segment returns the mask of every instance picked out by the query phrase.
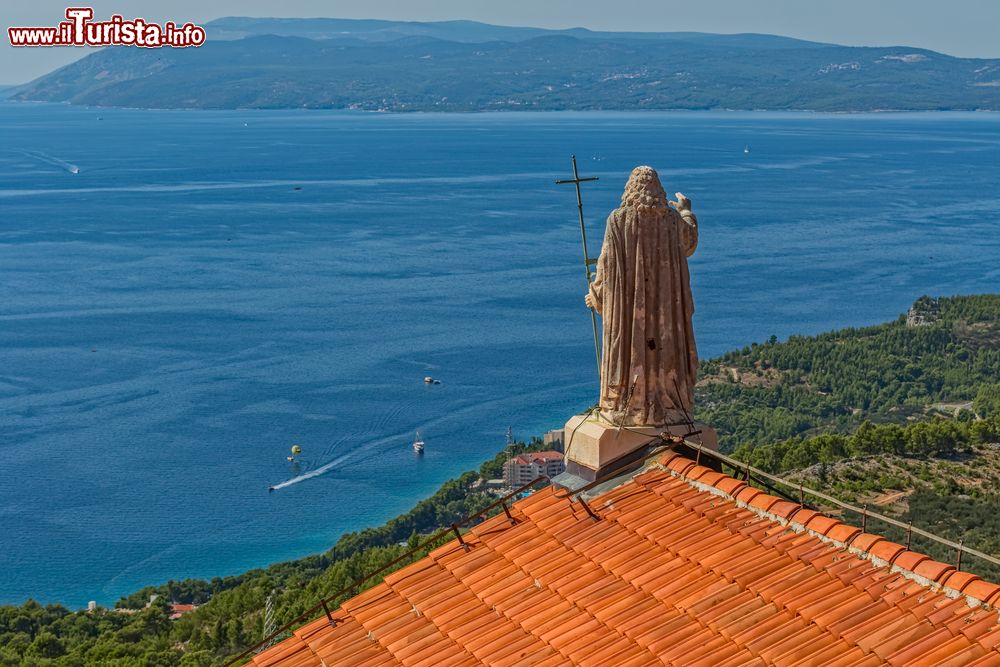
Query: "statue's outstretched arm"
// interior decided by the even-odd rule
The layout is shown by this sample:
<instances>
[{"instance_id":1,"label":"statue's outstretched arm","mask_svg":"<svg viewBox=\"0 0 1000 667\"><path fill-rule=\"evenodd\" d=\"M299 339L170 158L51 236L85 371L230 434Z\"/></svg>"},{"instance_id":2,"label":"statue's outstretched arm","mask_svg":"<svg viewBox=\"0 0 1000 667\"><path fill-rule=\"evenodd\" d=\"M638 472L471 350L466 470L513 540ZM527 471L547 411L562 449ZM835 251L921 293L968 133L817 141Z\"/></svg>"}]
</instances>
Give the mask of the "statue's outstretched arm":
<instances>
[{"instance_id":1,"label":"statue's outstretched arm","mask_svg":"<svg viewBox=\"0 0 1000 667\"><path fill-rule=\"evenodd\" d=\"M680 211L681 218L684 225L683 236L686 256L690 257L696 250L698 243L698 223L697 218L691 210Z\"/></svg>"},{"instance_id":2,"label":"statue's outstretched arm","mask_svg":"<svg viewBox=\"0 0 1000 667\"><path fill-rule=\"evenodd\" d=\"M675 193L676 201L669 201L668 203L675 208L680 215L683 223L682 235L686 256L690 257L694 253L698 243L698 225L697 218L691 210L691 200L682 193Z\"/></svg>"}]
</instances>

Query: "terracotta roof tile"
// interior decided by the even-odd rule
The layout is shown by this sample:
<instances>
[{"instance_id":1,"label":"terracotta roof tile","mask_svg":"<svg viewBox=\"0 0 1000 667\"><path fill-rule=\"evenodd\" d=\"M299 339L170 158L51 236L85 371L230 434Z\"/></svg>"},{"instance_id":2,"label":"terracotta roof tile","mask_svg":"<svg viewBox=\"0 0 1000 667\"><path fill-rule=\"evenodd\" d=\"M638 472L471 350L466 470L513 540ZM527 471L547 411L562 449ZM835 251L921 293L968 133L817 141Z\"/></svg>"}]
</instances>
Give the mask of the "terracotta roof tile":
<instances>
[{"instance_id":1,"label":"terracotta roof tile","mask_svg":"<svg viewBox=\"0 0 1000 667\"><path fill-rule=\"evenodd\" d=\"M978 608L967 614L962 615L958 623L952 623L948 624L949 630L955 633L963 634L973 640L977 641L995 628L1000 627L1000 619L992 610L988 609Z\"/></svg>"},{"instance_id":2,"label":"terracotta roof tile","mask_svg":"<svg viewBox=\"0 0 1000 667\"><path fill-rule=\"evenodd\" d=\"M826 536L833 540L848 544L862 532L860 528L859 528L842 523L830 529Z\"/></svg>"},{"instance_id":3,"label":"terracotta roof tile","mask_svg":"<svg viewBox=\"0 0 1000 667\"><path fill-rule=\"evenodd\" d=\"M804 526L814 517L822 514L818 511L807 508L800 508L794 517L794 522Z\"/></svg>"},{"instance_id":4,"label":"terracotta roof tile","mask_svg":"<svg viewBox=\"0 0 1000 667\"><path fill-rule=\"evenodd\" d=\"M979 637L977 641L988 649L1000 652L1000 622L998 625Z\"/></svg>"},{"instance_id":5,"label":"terracotta roof tile","mask_svg":"<svg viewBox=\"0 0 1000 667\"><path fill-rule=\"evenodd\" d=\"M335 613L333 628L325 617L303 626L290 638L254 657L259 667L395 665L418 667L488 664L507 667L672 665L718 667L761 665L923 665L1000 667L1000 618L995 608L979 605L1000 598L999 587L872 534L765 493L669 453L648 469L587 501L599 519L593 520L578 501L550 486L512 505L515 526L500 514L472 528L465 537L468 549L453 540L342 605Z\"/></svg>"},{"instance_id":6,"label":"terracotta roof tile","mask_svg":"<svg viewBox=\"0 0 1000 667\"><path fill-rule=\"evenodd\" d=\"M809 522L805 524L806 528L820 534L825 535L834 527L841 523L837 520L817 513Z\"/></svg>"},{"instance_id":7,"label":"terracotta roof tile","mask_svg":"<svg viewBox=\"0 0 1000 667\"><path fill-rule=\"evenodd\" d=\"M693 468L696 464L692 461L683 457L675 457L665 466L670 470L682 474L688 470Z\"/></svg>"},{"instance_id":8,"label":"terracotta roof tile","mask_svg":"<svg viewBox=\"0 0 1000 667\"><path fill-rule=\"evenodd\" d=\"M874 556L882 560L892 563L895 558L907 550L905 546L886 540L876 544L869 552Z\"/></svg>"},{"instance_id":9,"label":"terracotta roof tile","mask_svg":"<svg viewBox=\"0 0 1000 667\"><path fill-rule=\"evenodd\" d=\"M714 484L714 486L729 495L734 497L743 488L747 486L745 482L730 477L726 477Z\"/></svg>"},{"instance_id":10,"label":"terracotta roof tile","mask_svg":"<svg viewBox=\"0 0 1000 667\"><path fill-rule=\"evenodd\" d=\"M964 667L973 663L988 653L978 645L971 645L967 648L947 655L937 662L929 663L934 665L934 667ZM928 656L928 661L933 660L933 657ZM996 656L1000 660L1000 653Z\"/></svg>"},{"instance_id":11,"label":"terracotta roof tile","mask_svg":"<svg viewBox=\"0 0 1000 667\"><path fill-rule=\"evenodd\" d=\"M917 552L909 551L903 551L894 558L892 560L893 564L901 568L908 570L913 571L915 567L924 561L930 560L928 556Z\"/></svg>"},{"instance_id":12,"label":"terracotta roof tile","mask_svg":"<svg viewBox=\"0 0 1000 667\"><path fill-rule=\"evenodd\" d=\"M980 580L971 582L961 591L966 595L982 602L988 602L995 596L1000 593L1000 585Z\"/></svg>"},{"instance_id":13,"label":"terracotta roof tile","mask_svg":"<svg viewBox=\"0 0 1000 667\"><path fill-rule=\"evenodd\" d=\"M972 582L982 580L978 576L971 573L957 571L952 573L944 580L943 585L958 591L961 592Z\"/></svg>"},{"instance_id":14,"label":"terracotta roof tile","mask_svg":"<svg viewBox=\"0 0 1000 667\"><path fill-rule=\"evenodd\" d=\"M748 504L763 511L768 511L773 506L780 502L782 502L780 498L764 493L762 493L755 496Z\"/></svg>"},{"instance_id":15,"label":"terracotta roof tile","mask_svg":"<svg viewBox=\"0 0 1000 667\"><path fill-rule=\"evenodd\" d=\"M936 651L952 639L950 634L945 628L939 628L926 633L918 641L907 643L886 658L889 663L895 665L904 665L919 660L924 664L934 664L937 660L931 659L932 652ZM961 648L948 652L951 656L970 645L967 639Z\"/></svg>"},{"instance_id":16,"label":"terracotta roof tile","mask_svg":"<svg viewBox=\"0 0 1000 667\"><path fill-rule=\"evenodd\" d=\"M925 560L918 565L913 569L914 573L928 578L933 581L938 582L942 581L945 576L955 571L954 566L930 560Z\"/></svg>"},{"instance_id":17,"label":"terracotta roof tile","mask_svg":"<svg viewBox=\"0 0 1000 667\"><path fill-rule=\"evenodd\" d=\"M780 501L769 508L769 512L777 516L787 519L794 517L802 508L800 504L782 500L778 500Z\"/></svg>"},{"instance_id":18,"label":"terracotta roof tile","mask_svg":"<svg viewBox=\"0 0 1000 667\"><path fill-rule=\"evenodd\" d=\"M980 658L968 663L968 667L1000 667L1000 653L994 651L990 651Z\"/></svg>"},{"instance_id":19,"label":"terracotta roof tile","mask_svg":"<svg viewBox=\"0 0 1000 667\"><path fill-rule=\"evenodd\" d=\"M754 497L762 494L763 492L753 487L745 486L735 496L736 500L745 503L749 503Z\"/></svg>"}]
</instances>

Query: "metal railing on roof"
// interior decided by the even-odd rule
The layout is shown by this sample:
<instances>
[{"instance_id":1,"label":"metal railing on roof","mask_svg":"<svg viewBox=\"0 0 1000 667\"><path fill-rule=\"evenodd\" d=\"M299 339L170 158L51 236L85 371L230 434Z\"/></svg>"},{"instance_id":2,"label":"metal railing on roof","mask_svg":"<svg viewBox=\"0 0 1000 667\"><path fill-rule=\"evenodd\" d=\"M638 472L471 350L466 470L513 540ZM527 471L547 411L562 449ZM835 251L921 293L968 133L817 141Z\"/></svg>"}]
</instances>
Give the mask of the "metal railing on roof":
<instances>
[{"instance_id":1,"label":"metal railing on roof","mask_svg":"<svg viewBox=\"0 0 1000 667\"><path fill-rule=\"evenodd\" d=\"M696 452L695 464L700 463L701 455L706 455L733 468L734 472L742 475L747 483L751 484L755 481L793 502L795 498L766 482L786 487L798 492L798 504L805 508L804 496L810 495L842 509L853 512L862 517L862 533L866 532L868 518L879 520L907 531L907 542L905 546L909 549L911 536L915 534L952 549L956 550L956 570L961 570L963 554L974 556L992 564L1000 566L1000 558L964 545L962 541L956 542L929 532L880 513L847 503L827 494L781 478L690 440L662 432L659 437L666 444L683 445ZM613 478L638 469L663 452L664 448L655 448L646 456L625 467L598 478L584 486L567 493L565 497L573 498ZM597 516L582 498L577 498L591 518Z\"/></svg>"},{"instance_id":2,"label":"metal railing on roof","mask_svg":"<svg viewBox=\"0 0 1000 667\"><path fill-rule=\"evenodd\" d=\"M459 529L485 516L497 507L501 507L508 520L513 526L516 522L507 505L510 499L530 489L540 482L549 480L547 476L542 475L519 487L477 512L451 524L449 528L441 530L390 562L360 579L353 581L345 587L333 594L322 598L314 605L283 625L259 642L253 645L234 658L225 663L225 667L240 663L245 659L298 624L322 610L332 628L336 626L336 621L328 606L339 598L350 593L380 575L417 554L426 547L439 541L452 532L464 549L468 550L470 546L464 541Z\"/></svg>"},{"instance_id":3,"label":"metal railing on roof","mask_svg":"<svg viewBox=\"0 0 1000 667\"><path fill-rule=\"evenodd\" d=\"M799 504L804 506L804 496L809 495L840 508L860 515L866 525L868 519L876 519L907 531L907 548L909 548L909 538L913 533L942 545L956 550L957 558L956 569L961 571L961 562L963 554L971 555L1000 567L1000 558L966 546L961 541L955 542L913 526L912 522L906 523L883 514L847 503L827 494L781 478L716 451L704 448L701 444L685 441L685 445L696 451L700 455L705 454L730 466L738 473L742 473L746 481L752 482L755 475L759 480L764 480L799 491ZM861 530L867 533L865 524Z\"/></svg>"}]
</instances>

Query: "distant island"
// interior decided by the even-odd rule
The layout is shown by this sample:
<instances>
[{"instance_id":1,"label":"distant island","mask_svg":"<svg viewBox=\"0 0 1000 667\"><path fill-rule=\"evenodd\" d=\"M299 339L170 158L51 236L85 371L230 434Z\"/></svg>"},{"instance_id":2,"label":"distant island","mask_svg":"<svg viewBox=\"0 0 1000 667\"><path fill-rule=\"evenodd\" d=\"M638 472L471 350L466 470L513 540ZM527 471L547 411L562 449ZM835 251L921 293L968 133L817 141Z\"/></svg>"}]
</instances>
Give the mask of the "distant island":
<instances>
[{"instance_id":1,"label":"distant island","mask_svg":"<svg viewBox=\"0 0 1000 667\"><path fill-rule=\"evenodd\" d=\"M1000 467L1000 294L934 299L922 296L906 315L886 324L751 345L704 362L697 390L700 417L718 427L723 449L741 460L859 505L864 505L988 553L1000 553L1000 516L996 513ZM328 552L210 581L191 579L144 588L118 601L115 609L74 610L29 601L19 606L0 606L0 664L65 665L156 665L186 667L216 666L262 639L269 599L276 626L289 621L321 598L402 557L423 538L496 500L482 482L499 476L506 456L546 447L540 439L517 444L471 471L445 483L435 494L384 525L346 534ZM949 563L953 552L916 536L913 542L921 551ZM1000 570L987 562L967 560L965 568L996 581ZM903 543L905 532L879 523L878 531ZM860 525L861 517L847 515L844 519ZM395 569L413 561L404 558Z\"/></svg>"},{"instance_id":2,"label":"distant island","mask_svg":"<svg viewBox=\"0 0 1000 667\"><path fill-rule=\"evenodd\" d=\"M900 110L1000 110L1000 59L967 59L910 47L849 47L760 34L625 33L505 27L467 21L415 22L333 19L278 19L227 17L208 23L209 40L197 49L109 47L5 93L9 99L132 108L263 109L287 108L465 112L509 110L806 110L836 112Z\"/></svg>"}]
</instances>

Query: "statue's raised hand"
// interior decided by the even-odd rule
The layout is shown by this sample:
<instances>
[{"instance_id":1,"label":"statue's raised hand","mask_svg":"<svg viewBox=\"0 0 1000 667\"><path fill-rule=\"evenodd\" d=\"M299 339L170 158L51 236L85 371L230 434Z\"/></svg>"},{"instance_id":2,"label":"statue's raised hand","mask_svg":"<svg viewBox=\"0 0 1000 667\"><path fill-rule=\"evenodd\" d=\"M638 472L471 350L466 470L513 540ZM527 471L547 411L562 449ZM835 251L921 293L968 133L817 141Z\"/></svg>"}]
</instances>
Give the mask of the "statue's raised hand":
<instances>
[{"instance_id":1,"label":"statue's raised hand","mask_svg":"<svg viewBox=\"0 0 1000 667\"><path fill-rule=\"evenodd\" d=\"M676 201L669 201L668 203L672 206L679 212L690 211L691 209L691 201L682 193L679 192L675 193Z\"/></svg>"}]
</instances>

